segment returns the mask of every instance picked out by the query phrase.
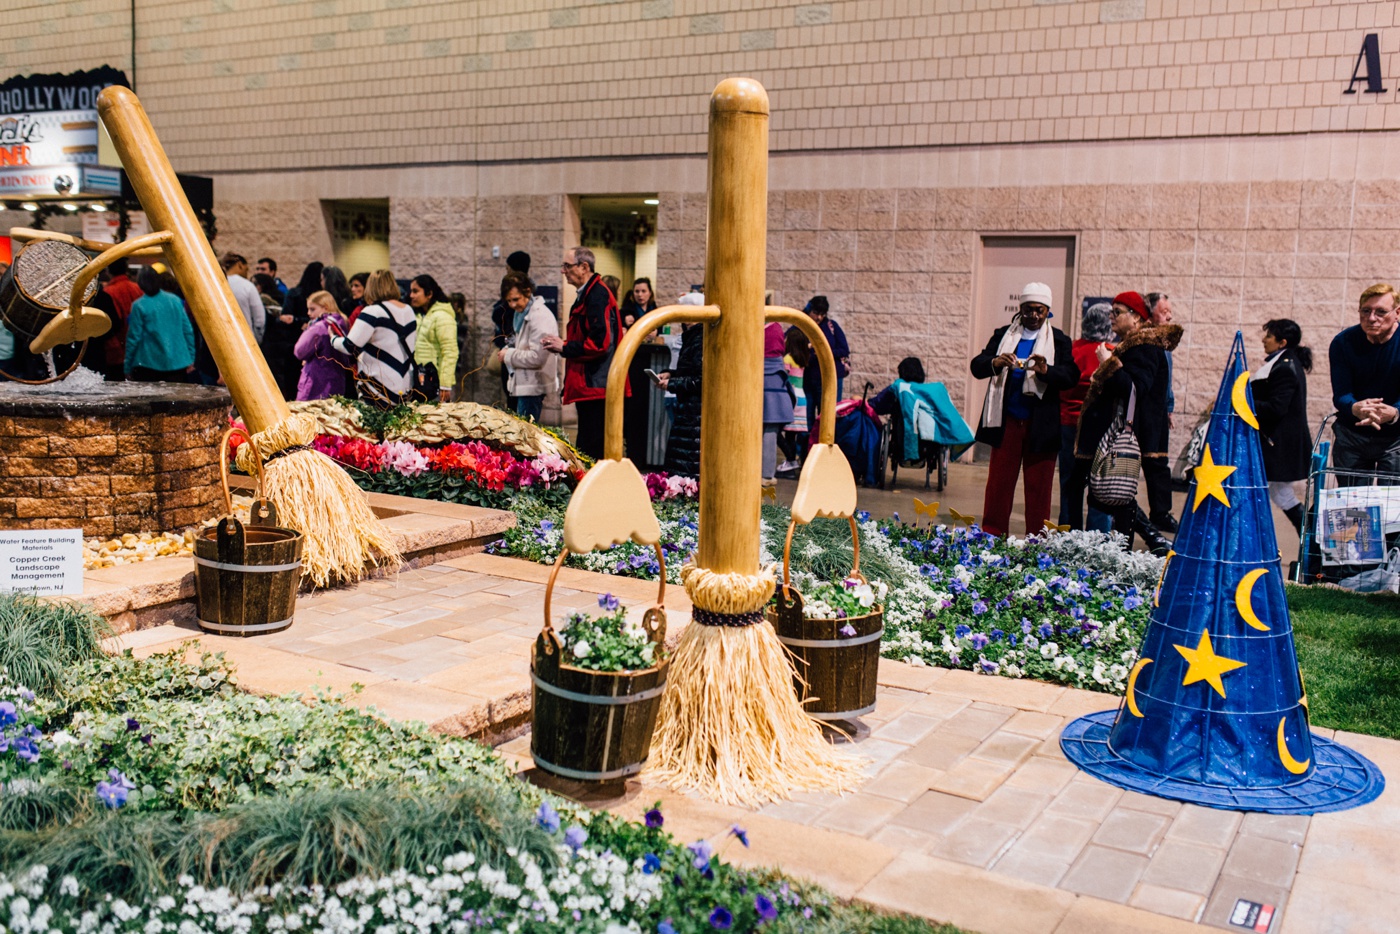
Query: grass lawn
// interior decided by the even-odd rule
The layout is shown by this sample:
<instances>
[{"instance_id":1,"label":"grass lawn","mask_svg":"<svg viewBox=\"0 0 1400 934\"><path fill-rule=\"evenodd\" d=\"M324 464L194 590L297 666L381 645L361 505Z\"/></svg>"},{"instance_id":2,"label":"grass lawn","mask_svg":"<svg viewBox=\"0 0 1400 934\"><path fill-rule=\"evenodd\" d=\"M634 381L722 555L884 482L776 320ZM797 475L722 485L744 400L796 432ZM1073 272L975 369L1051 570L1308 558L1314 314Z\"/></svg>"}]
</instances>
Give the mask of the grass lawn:
<instances>
[{"instance_id":1,"label":"grass lawn","mask_svg":"<svg viewBox=\"0 0 1400 934\"><path fill-rule=\"evenodd\" d=\"M1311 724L1318 727L1330 728L1400 739L1400 597L1390 594L1358 594L1322 587L1288 586L1287 592L1300 667L1304 676Z\"/></svg>"}]
</instances>

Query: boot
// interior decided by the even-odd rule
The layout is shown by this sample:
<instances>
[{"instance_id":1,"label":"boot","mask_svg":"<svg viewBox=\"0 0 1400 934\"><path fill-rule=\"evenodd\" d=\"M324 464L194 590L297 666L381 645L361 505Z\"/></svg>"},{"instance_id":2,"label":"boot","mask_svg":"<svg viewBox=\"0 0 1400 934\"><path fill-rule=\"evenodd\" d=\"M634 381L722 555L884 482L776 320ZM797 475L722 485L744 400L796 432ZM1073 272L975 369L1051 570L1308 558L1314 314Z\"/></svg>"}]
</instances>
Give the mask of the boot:
<instances>
[{"instance_id":1,"label":"boot","mask_svg":"<svg viewBox=\"0 0 1400 934\"><path fill-rule=\"evenodd\" d=\"M1134 529L1151 553L1159 557L1164 557L1171 548L1171 541L1164 536L1148 519L1145 513L1138 507L1134 524Z\"/></svg>"},{"instance_id":2,"label":"boot","mask_svg":"<svg viewBox=\"0 0 1400 934\"><path fill-rule=\"evenodd\" d=\"M1301 502L1283 511L1300 536L1302 532L1303 512L1303 507Z\"/></svg>"},{"instance_id":3,"label":"boot","mask_svg":"<svg viewBox=\"0 0 1400 934\"><path fill-rule=\"evenodd\" d=\"M1174 516L1170 513L1165 513L1158 516L1153 516L1150 521L1162 532L1171 535L1175 535L1179 530L1179 525Z\"/></svg>"}]
</instances>

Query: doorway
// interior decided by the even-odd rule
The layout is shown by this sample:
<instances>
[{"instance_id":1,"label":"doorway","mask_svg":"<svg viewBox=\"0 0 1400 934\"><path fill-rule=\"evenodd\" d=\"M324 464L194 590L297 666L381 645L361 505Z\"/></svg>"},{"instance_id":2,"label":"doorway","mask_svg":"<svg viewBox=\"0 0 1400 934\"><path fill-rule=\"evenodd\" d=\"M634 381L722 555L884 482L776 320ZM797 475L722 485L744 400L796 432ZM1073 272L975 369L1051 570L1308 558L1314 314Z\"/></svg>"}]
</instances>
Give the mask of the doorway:
<instances>
[{"instance_id":1,"label":"doorway","mask_svg":"<svg viewBox=\"0 0 1400 934\"><path fill-rule=\"evenodd\" d=\"M1028 282L1043 282L1051 287L1054 299L1052 323L1068 335L1077 330L1079 318L1075 289L1077 253L1075 234L1027 235L981 235L975 271L973 297L974 305L968 359L982 351L996 329L1008 324L1018 308L1020 291ZM969 406L968 421L975 426L980 418L988 382L969 377L966 397ZM974 460L987 459L988 449L980 444L975 446Z\"/></svg>"},{"instance_id":2,"label":"doorway","mask_svg":"<svg viewBox=\"0 0 1400 934\"><path fill-rule=\"evenodd\" d=\"M322 200L322 209L330 235L333 261L348 277L354 273L389 268L389 199Z\"/></svg>"},{"instance_id":3,"label":"doorway","mask_svg":"<svg viewBox=\"0 0 1400 934\"><path fill-rule=\"evenodd\" d=\"M655 282L657 265L657 242L656 231L658 199L655 194L581 196L579 200L580 244L595 252L597 272L604 277L615 276L620 280L622 292L629 290L635 278L646 277Z\"/></svg>"}]
</instances>

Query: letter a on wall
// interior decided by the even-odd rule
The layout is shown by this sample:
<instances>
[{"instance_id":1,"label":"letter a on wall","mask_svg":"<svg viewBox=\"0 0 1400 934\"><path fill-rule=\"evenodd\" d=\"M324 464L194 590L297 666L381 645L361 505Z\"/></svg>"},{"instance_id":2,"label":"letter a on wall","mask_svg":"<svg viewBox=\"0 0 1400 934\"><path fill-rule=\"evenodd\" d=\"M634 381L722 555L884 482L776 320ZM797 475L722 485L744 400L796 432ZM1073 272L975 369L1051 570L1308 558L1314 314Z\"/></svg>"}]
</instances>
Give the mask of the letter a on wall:
<instances>
[{"instance_id":1,"label":"letter a on wall","mask_svg":"<svg viewBox=\"0 0 1400 934\"><path fill-rule=\"evenodd\" d=\"M1366 71L1364 78L1366 85L1366 93L1381 93L1386 90L1382 85L1378 33L1371 33L1364 37L1363 44L1354 67L1352 76L1345 94L1356 94L1355 85L1363 78L1359 75L1364 64Z\"/></svg>"}]
</instances>

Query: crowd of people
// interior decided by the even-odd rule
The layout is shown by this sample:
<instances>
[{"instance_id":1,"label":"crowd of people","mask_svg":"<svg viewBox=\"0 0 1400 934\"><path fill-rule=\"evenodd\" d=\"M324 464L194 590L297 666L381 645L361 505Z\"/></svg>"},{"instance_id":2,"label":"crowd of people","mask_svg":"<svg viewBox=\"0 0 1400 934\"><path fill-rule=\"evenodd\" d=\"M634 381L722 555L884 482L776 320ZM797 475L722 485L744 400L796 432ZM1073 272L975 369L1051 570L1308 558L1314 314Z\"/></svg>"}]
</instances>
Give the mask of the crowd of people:
<instances>
[{"instance_id":1,"label":"crowd of people","mask_svg":"<svg viewBox=\"0 0 1400 934\"><path fill-rule=\"evenodd\" d=\"M1024 486L1026 532L1037 532L1050 520L1055 471L1059 467L1059 525L1136 534L1155 552L1166 553L1179 523L1173 514L1168 449L1175 408L1173 354L1183 337L1167 293L1126 291L1084 309L1077 339L1051 324L1055 306L1051 287L1034 281L1025 285L1012 321L997 330L969 365L973 377L989 381L975 438L991 449L981 526L993 534L1008 534L1017 478ZM468 325L465 296L446 293L430 274L399 281L388 268L347 276L337 267L310 263L290 289L279 277L276 260L225 253L220 261L233 297L286 399L314 399L351 394L386 408L404 401L452 399ZM494 358L508 408L536 421L552 393L577 411L576 447L595 459L603 455L604 402L611 363L621 336L657 304L651 280L638 277L619 303L620 281L598 274L593 251L578 246L565 251L560 272L576 292L564 333L530 277L530 255L512 252L492 311ZM1335 415L1332 465L1340 484L1371 482L1376 475L1400 475L1400 297L1392 286L1377 283L1359 296L1359 322L1335 335L1328 352ZM88 345L83 362L112 380L218 383L222 381L174 277L161 263L133 268L121 259L108 266L91 304L110 315L112 330ZM1271 499L1298 529L1304 514L1295 484L1308 477L1311 455L1306 382L1314 361L1296 321L1277 317L1262 324L1263 362L1250 376ZM771 323L764 333L763 478L767 485L799 468L821 419L822 377L816 354L802 329ZM670 367L630 374L624 393L632 396L643 372L665 391L670 427L665 466L672 473L699 476L703 328L689 324L673 335L656 336L670 348ZM825 296L817 295L804 307L835 355L838 399L843 398L852 352ZM1137 480L1096 483L1095 473L1109 448L1136 451L1149 508L1137 505ZM0 375L40 379L44 374L17 365L26 351L0 327ZM921 363L912 356L900 363L899 378L916 387L926 381ZM899 424L897 396L888 390L875 400ZM704 305L702 289L680 296L679 304ZM562 386L555 357L563 360Z\"/></svg>"}]
</instances>

